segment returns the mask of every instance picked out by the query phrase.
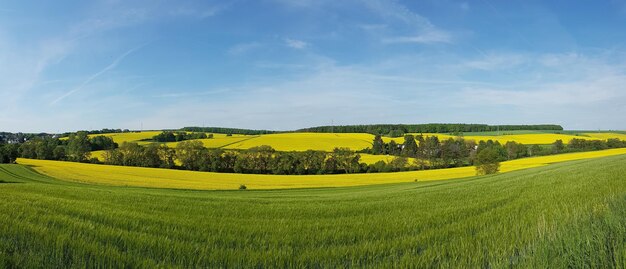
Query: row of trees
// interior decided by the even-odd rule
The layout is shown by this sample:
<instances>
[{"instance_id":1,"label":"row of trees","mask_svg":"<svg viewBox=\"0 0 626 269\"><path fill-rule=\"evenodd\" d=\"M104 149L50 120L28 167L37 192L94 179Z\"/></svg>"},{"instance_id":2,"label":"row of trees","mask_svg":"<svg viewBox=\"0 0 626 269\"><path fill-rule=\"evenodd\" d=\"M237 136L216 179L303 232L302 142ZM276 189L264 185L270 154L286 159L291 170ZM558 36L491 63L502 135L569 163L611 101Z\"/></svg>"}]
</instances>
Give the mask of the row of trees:
<instances>
[{"instance_id":1,"label":"row of trees","mask_svg":"<svg viewBox=\"0 0 626 269\"><path fill-rule=\"evenodd\" d=\"M277 133L276 131L264 130L241 129L237 128L212 127L185 127L180 129L181 131L198 132L216 133L227 134L257 135L262 134L268 134Z\"/></svg>"},{"instance_id":2,"label":"row of trees","mask_svg":"<svg viewBox=\"0 0 626 269\"><path fill-rule=\"evenodd\" d=\"M19 156L19 144L0 144L0 163L14 163L15 161Z\"/></svg>"},{"instance_id":3,"label":"row of trees","mask_svg":"<svg viewBox=\"0 0 626 269\"><path fill-rule=\"evenodd\" d=\"M398 137L406 133L451 133L474 132L496 131L497 130L503 131L524 130L554 130L559 131L564 129L559 125L548 124L536 125L497 125L475 124L446 124L433 123L429 124L386 124L364 125L323 126L301 129L297 131L304 132L315 132L328 133L332 132L341 133L370 133L376 135L388 135L394 137Z\"/></svg>"},{"instance_id":4,"label":"row of trees","mask_svg":"<svg viewBox=\"0 0 626 269\"><path fill-rule=\"evenodd\" d=\"M97 134L117 133L124 133L137 132L141 132L139 131L132 131L128 129L114 129L104 128L100 130L87 130L75 132L69 132L63 133L59 136L62 137L68 137L73 134L75 134L79 132L83 132L90 135Z\"/></svg>"},{"instance_id":5,"label":"row of trees","mask_svg":"<svg viewBox=\"0 0 626 269\"><path fill-rule=\"evenodd\" d=\"M7 144L1 145L0 151L2 163L10 163L14 162L16 158L20 157L25 158L49 160L64 160L81 162L90 161L90 151L112 149L119 147L110 137L100 136L89 137L86 132L79 132L70 135L68 139L62 140L49 136L35 137L21 144Z\"/></svg>"},{"instance_id":6,"label":"row of trees","mask_svg":"<svg viewBox=\"0 0 626 269\"><path fill-rule=\"evenodd\" d=\"M421 136L405 135L403 143L399 144L393 140L386 144L380 135L376 135L372 143L372 148L365 150L364 152L377 155L381 154L416 158L429 161L424 163L427 167L421 168L435 168L452 167L475 164L477 156L483 149L492 149L497 157L498 161L511 160L526 157L547 155L570 152L600 150L605 149L626 147L626 142L618 139L596 140L572 139L568 144L564 144L562 140L557 140L551 146L530 145L526 145L512 141L509 141L503 145L497 141L481 141L477 144L472 140L465 140L461 138L454 139L450 138L446 140L440 141L437 136Z\"/></svg>"},{"instance_id":7,"label":"row of trees","mask_svg":"<svg viewBox=\"0 0 626 269\"><path fill-rule=\"evenodd\" d=\"M174 131L163 131L163 132L153 137L153 140L159 142L176 142L188 140L213 138L213 134L207 134L203 132L192 132L190 133L182 131L172 132Z\"/></svg>"},{"instance_id":8,"label":"row of trees","mask_svg":"<svg viewBox=\"0 0 626 269\"><path fill-rule=\"evenodd\" d=\"M462 166L471 163L470 158L475 152L477 144L472 140L456 139L448 139L441 142L437 136L429 136L425 137L421 135L416 136L410 135L405 135L403 144L399 144L393 140L386 144L380 135L376 135L371 148L365 152L377 155L389 155L414 158L428 161L420 164L421 168L450 167Z\"/></svg>"},{"instance_id":9,"label":"row of trees","mask_svg":"<svg viewBox=\"0 0 626 269\"><path fill-rule=\"evenodd\" d=\"M303 152L279 152L268 146L262 146L240 151L225 151L221 149L206 149L200 141L185 141L178 144L176 148L170 148L163 144L159 145L155 144L143 146L130 142L126 142L116 149L107 150L104 155L105 164L132 166L170 168L176 167L175 159L180 162L180 168L197 171L248 173L261 174L327 174L354 173L367 171L367 166L359 163L360 155L348 149L338 148L329 153L311 150Z\"/></svg>"},{"instance_id":10,"label":"row of trees","mask_svg":"<svg viewBox=\"0 0 626 269\"><path fill-rule=\"evenodd\" d=\"M621 148L626 147L626 141L614 138L608 139L606 141L598 140L591 140L579 139L575 138L570 141L567 146L567 149L572 152L579 151L587 151L600 150L614 148Z\"/></svg>"}]
</instances>

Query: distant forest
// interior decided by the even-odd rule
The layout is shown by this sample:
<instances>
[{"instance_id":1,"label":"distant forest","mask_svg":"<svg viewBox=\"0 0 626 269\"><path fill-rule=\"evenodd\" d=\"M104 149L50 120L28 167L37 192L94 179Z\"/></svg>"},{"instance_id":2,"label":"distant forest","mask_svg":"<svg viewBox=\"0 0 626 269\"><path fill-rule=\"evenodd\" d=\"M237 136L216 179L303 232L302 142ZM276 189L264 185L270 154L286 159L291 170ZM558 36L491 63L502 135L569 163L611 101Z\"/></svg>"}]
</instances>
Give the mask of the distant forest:
<instances>
[{"instance_id":1,"label":"distant forest","mask_svg":"<svg viewBox=\"0 0 626 269\"><path fill-rule=\"evenodd\" d=\"M232 134L253 135L279 133L278 131L262 130L243 129L235 128L213 127L185 127L180 129L181 131L198 132L216 133L227 134Z\"/></svg>"},{"instance_id":2,"label":"distant forest","mask_svg":"<svg viewBox=\"0 0 626 269\"><path fill-rule=\"evenodd\" d=\"M370 133L368 134L396 137L400 137L407 133L456 133L473 132L500 131L531 130L540 130L563 131L563 126L551 124L531 125L497 125L475 124L457 124L431 123L429 124L383 124L361 125L321 126L301 129L293 131L282 131L260 130L234 128L214 127L185 127L178 130L182 131L247 135L255 135L279 133L300 132L331 133ZM0 132L0 143L5 142L21 143L36 137L50 137L55 134L41 133L18 133ZM84 131L88 134L121 133L136 132L140 132L139 130L119 129L105 129ZM66 132L61 134L57 134L56 137L67 137L77 132Z\"/></svg>"},{"instance_id":3,"label":"distant forest","mask_svg":"<svg viewBox=\"0 0 626 269\"><path fill-rule=\"evenodd\" d=\"M529 130L548 130L559 131L564 130L562 126L553 124L531 125L497 125L475 124L450 124L433 123L429 124L384 124L362 125L324 126L308 128L297 130L299 132L336 133L368 133L376 135L382 135L395 137L399 137L406 133L454 133L471 132L502 131Z\"/></svg>"}]
</instances>

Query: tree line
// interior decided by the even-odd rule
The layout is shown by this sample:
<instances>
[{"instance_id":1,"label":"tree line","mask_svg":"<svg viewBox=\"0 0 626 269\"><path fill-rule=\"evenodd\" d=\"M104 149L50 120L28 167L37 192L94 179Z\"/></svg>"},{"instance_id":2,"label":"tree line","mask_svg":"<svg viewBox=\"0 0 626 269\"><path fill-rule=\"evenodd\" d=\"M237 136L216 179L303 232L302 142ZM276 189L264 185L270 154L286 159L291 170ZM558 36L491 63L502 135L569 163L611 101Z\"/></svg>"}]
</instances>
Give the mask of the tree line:
<instances>
[{"instance_id":1,"label":"tree line","mask_svg":"<svg viewBox=\"0 0 626 269\"><path fill-rule=\"evenodd\" d=\"M13 143L22 143L28 140L38 137L52 137L53 135L46 133L20 133L0 132L0 144Z\"/></svg>"},{"instance_id":2,"label":"tree line","mask_svg":"<svg viewBox=\"0 0 626 269\"><path fill-rule=\"evenodd\" d=\"M90 135L97 134L117 133L124 133L137 132L141 132L139 131L132 131L128 129L114 129L104 128L100 130L85 130L74 132L66 132L59 135L59 137L68 137L72 134L78 133L79 132L83 132Z\"/></svg>"},{"instance_id":3,"label":"tree line","mask_svg":"<svg viewBox=\"0 0 626 269\"><path fill-rule=\"evenodd\" d=\"M176 148L171 148L163 144L152 144L145 146L141 146L133 142L124 142L119 148L107 150L103 155L105 164L131 166L167 168L178 168L196 171L245 173L252 174L307 175L305 174L331 174L354 173L366 171L366 165L359 163L360 155L348 149L342 148L336 148L332 152L328 152L310 150L302 152L280 152L266 145L251 148L246 150L230 151L219 149L208 149L199 141L192 140L179 143ZM180 161L180 166L177 166L175 160Z\"/></svg>"},{"instance_id":4,"label":"tree line","mask_svg":"<svg viewBox=\"0 0 626 269\"><path fill-rule=\"evenodd\" d=\"M213 127L185 127L180 129L181 131L198 132L214 133L229 134L255 135L266 134L278 133L277 131L263 130L242 129L236 128Z\"/></svg>"},{"instance_id":5,"label":"tree line","mask_svg":"<svg viewBox=\"0 0 626 269\"><path fill-rule=\"evenodd\" d=\"M185 169L199 171L292 175L387 172L456 167L474 165L479 166L479 173L490 173L498 170L498 162L527 157L562 153L626 147L626 142L618 139L596 140L573 139L566 144L559 140L550 145L526 145L510 141L503 144L492 140L475 142L461 138L441 140L436 136L405 135L402 143L398 143L393 140L385 143L380 135L376 135L370 148L357 152L344 148L336 148L331 152L309 150L302 152L279 152L269 146L260 146L245 150L231 151L205 148L201 141L193 140L180 142L175 149L162 144L150 144L146 146L128 142L117 145L109 136L88 136L86 132L78 132L63 140L47 136L33 138L21 144L0 144L0 163L12 163L19 157L37 159L100 163L99 159L90 157L90 151L105 150L103 163L115 165ZM390 155L395 156L390 162L380 161L370 165L360 162L360 153L368 153L378 155Z\"/></svg>"},{"instance_id":6,"label":"tree line","mask_svg":"<svg viewBox=\"0 0 626 269\"><path fill-rule=\"evenodd\" d=\"M178 142L188 140L213 138L215 136L212 134L207 134L203 132L194 132L190 133L183 131L176 131L178 132L170 131L163 131L163 132L153 137L152 140L159 142Z\"/></svg>"},{"instance_id":7,"label":"tree line","mask_svg":"<svg viewBox=\"0 0 626 269\"><path fill-rule=\"evenodd\" d=\"M497 131L532 130L550 130L559 131L563 130L562 126L552 124L530 125L497 125L475 124L453 124L432 123L428 124L384 124L362 125L321 126L296 130L299 132L340 133L368 133L376 135L381 135L394 137L398 137L408 133L452 133L475 132Z\"/></svg>"},{"instance_id":8,"label":"tree line","mask_svg":"<svg viewBox=\"0 0 626 269\"><path fill-rule=\"evenodd\" d=\"M498 161L510 160L527 157L573 152L599 150L626 147L626 141L616 139L598 140L572 139L567 145L561 140L556 140L553 144L544 146L536 145L526 145L512 141L502 144L498 141L488 140L477 143L473 140L466 140L462 138L451 138L441 141L437 136L405 135L403 143L398 143L393 140L386 144L380 135L376 135L372 143L372 147L361 152L377 155L389 155L415 158L422 160L419 164L419 169L445 168L472 165L476 164L478 154L483 150L488 149L496 153L490 153Z\"/></svg>"},{"instance_id":9,"label":"tree line","mask_svg":"<svg viewBox=\"0 0 626 269\"><path fill-rule=\"evenodd\" d=\"M110 137L104 136L95 136L90 138L86 132L78 132L70 135L68 139L63 140L50 136L38 136L19 144L15 143L9 144L0 144L0 159L2 163L13 163L18 157L35 159L50 160L57 160L83 162L89 161L97 163L97 159L90 159L90 155L91 151L111 149L117 148L118 144L113 141Z\"/></svg>"}]
</instances>

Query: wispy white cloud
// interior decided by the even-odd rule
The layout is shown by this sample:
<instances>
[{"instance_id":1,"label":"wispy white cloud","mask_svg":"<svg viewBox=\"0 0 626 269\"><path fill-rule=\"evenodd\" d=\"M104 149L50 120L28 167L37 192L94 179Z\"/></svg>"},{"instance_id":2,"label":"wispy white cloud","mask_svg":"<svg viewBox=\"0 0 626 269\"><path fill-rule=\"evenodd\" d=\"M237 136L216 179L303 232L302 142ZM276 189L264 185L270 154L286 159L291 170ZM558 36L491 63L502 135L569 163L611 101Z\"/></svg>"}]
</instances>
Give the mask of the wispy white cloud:
<instances>
[{"instance_id":1,"label":"wispy white cloud","mask_svg":"<svg viewBox=\"0 0 626 269\"><path fill-rule=\"evenodd\" d=\"M259 48L263 46L264 45L258 42L249 42L247 43L240 43L233 46L228 49L227 53L231 55L239 55L244 54Z\"/></svg>"},{"instance_id":2,"label":"wispy white cloud","mask_svg":"<svg viewBox=\"0 0 626 269\"><path fill-rule=\"evenodd\" d=\"M50 105L54 105L73 94L83 89L87 85L102 75L111 70L117 67L122 60L132 53L136 51L145 46L144 44L140 46L136 47L127 51L119 56L111 63L107 66L101 70L93 74L81 83L81 84L50 102Z\"/></svg>"},{"instance_id":3,"label":"wispy white cloud","mask_svg":"<svg viewBox=\"0 0 626 269\"><path fill-rule=\"evenodd\" d=\"M528 56L516 53L496 53L494 54L485 54L484 56L477 59L467 61L462 65L470 68L488 71L496 70L500 70L512 68L524 63L530 60Z\"/></svg>"},{"instance_id":4,"label":"wispy white cloud","mask_svg":"<svg viewBox=\"0 0 626 269\"><path fill-rule=\"evenodd\" d=\"M308 43L301 40L293 39L289 38L285 38L284 41L286 46L296 49L303 49L305 48L310 45Z\"/></svg>"},{"instance_id":5,"label":"wispy white cloud","mask_svg":"<svg viewBox=\"0 0 626 269\"><path fill-rule=\"evenodd\" d=\"M173 98L194 97L199 97L218 94L223 93L229 92L232 90L230 89L224 88L226 89L220 89L205 91L197 92L199 91L187 92L178 92L166 93L154 95L151 97L158 98Z\"/></svg>"},{"instance_id":6,"label":"wispy white cloud","mask_svg":"<svg viewBox=\"0 0 626 269\"><path fill-rule=\"evenodd\" d=\"M386 21L394 26L389 28L393 30L382 37L382 42L387 44L408 43L424 44L441 43L451 43L454 39L452 34L434 25L428 18L417 13L402 5L395 1L371 0L362 0L362 3L370 10Z\"/></svg>"},{"instance_id":7,"label":"wispy white cloud","mask_svg":"<svg viewBox=\"0 0 626 269\"><path fill-rule=\"evenodd\" d=\"M430 31L414 36L404 36L388 37L383 39L383 43L391 44L406 43L419 43L423 44L442 43L452 43L452 37L448 33L441 31Z\"/></svg>"}]
</instances>

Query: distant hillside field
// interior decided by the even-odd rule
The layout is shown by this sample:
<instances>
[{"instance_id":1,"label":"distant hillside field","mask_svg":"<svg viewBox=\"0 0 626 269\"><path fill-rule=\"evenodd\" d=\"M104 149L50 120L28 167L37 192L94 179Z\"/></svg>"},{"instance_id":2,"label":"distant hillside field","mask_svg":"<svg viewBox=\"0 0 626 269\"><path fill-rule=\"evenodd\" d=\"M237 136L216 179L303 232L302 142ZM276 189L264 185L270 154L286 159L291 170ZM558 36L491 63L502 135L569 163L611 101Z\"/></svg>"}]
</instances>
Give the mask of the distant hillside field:
<instances>
[{"instance_id":1,"label":"distant hillside field","mask_svg":"<svg viewBox=\"0 0 626 269\"><path fill-rule=\"evenodd\" d=\"M258 146L265 145L269 145L279 151L304 151L309 149L325 151L331 151L335 148L349 148L353 150L358 150L370 147L374 136L369 134L340 134L318 133L286 133L284 134L276 134L262 135L226 146L227 149L247 149Z\"/></svg>"},{"instance_id":2,"label":"distant hillside field","mask_svg":"<svg viewBox=\"0 0 626 269\"><path fill-rule=\"evenodd\" d=\"M18 159L18 163L30 166L40 173L59 179L70 181L119 186L133 186L159 188L190 189L215 190L220 189L237 189L242 183L251 189L313 188L318 187L335 187L419 181L439 180L474 176L476 172L473 166L456 168L386 173L351 174L331 175L303 175L293 176L221 173L200 172L166 169L88 164L70 162L22 159ZM506 172L547 165L551 163L626 154L626 148L599 151L572 153L519 159L510 161L502 162L501 171Z\"/></svg>"},{"instance_id":3,"label":"distant hillside field","mask_svg":"<svg viewBox=\"0 0 626 269\"><path fill-rule=\"evenodd\" d=\"M279 151L301 151L310 150L331 151L337 147L349 148L353 150L360 150L371 147L375 135L360 133L289 133L254 135L235 135L215 134L213 139L198 139L208 148L239 149L246 149L263 145L268 145ZM566 143L575 138L589 140L605 140L609 138L615 138L626 140L626 134L605 132L599 133L561 134L535 131L510 131L512 134L494 135L477 135L469 133L467 135L457 136L449 134L423 133L422 136L436 136L441 140L461 137L467 140L473 140L477 142L481 140L494 140L502 144L511 141L529 145L536 144L550 144L559 139ZM160 133L158 130L149 132L100 134L112 137L115 143L130 142L138 142L143 145L155 142L139 141L149 139ZM382 137L385 142L394 140L400 144L404 141L403 137L394 138ZM165 144L174 148L179 142L171 142Z\"/></svg>"}]
</instances>

